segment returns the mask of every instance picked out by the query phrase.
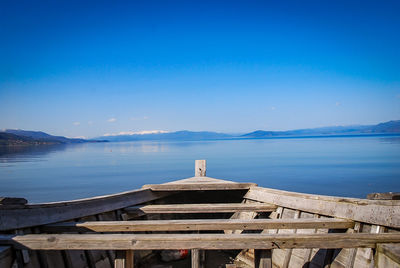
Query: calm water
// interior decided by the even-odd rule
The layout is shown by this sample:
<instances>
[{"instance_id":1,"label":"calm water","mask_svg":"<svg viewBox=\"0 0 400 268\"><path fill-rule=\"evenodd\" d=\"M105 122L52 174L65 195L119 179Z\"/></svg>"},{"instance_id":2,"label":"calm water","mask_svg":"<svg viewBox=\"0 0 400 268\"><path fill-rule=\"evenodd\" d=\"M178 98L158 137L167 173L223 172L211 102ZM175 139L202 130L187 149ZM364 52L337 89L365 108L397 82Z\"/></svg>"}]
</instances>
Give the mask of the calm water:
<instances>
[{"instance_id":1,"label":"calm water","mask_svg":"<svg viewBox=\"0 0 400 268\"><path fill-rule=\"evenodd\" d=\"M48 147L34 147L17 150L0 151L0 196L25 197L31 202L67 200L119 192L138 188L144 184L164 182L194 176L194 159L207 159L207 176L245 182L255 182L262 186L294 191L332 195L358 197L365 197L367 193L374 192L400 191L400 137L310 138L247 140L198 141L190 142L149 142L101 143Z\"/></svg>"}]
</instances>

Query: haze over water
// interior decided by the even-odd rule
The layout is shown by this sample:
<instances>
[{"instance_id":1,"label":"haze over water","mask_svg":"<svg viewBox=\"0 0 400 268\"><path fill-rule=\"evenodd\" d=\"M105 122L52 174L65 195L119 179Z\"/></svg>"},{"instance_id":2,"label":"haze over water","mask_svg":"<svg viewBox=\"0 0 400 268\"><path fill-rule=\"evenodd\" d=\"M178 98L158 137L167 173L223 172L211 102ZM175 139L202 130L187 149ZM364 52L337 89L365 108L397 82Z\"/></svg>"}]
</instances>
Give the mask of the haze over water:
<instances>
[{"instance_id":1,"label":"haze over water","mask_svg":"<svg viewBox=\"0 0 400 268\"><path fill-rule=\"evenodd\" d=\"M254 182L262 186L291 191L351 197L363 197L372 192L400 191L400 136L384 136L380 137L299 138L277 139L162 142L155 141L116 143L93 143L64 146L27 147L25 151L0 151L0 196L25 197L31 202L42 202L68 200L115 193L140 188L143 184L160 183L194 176L194 159L207 159L207 176L243 182Z\"/></svg>"}]
</instances>

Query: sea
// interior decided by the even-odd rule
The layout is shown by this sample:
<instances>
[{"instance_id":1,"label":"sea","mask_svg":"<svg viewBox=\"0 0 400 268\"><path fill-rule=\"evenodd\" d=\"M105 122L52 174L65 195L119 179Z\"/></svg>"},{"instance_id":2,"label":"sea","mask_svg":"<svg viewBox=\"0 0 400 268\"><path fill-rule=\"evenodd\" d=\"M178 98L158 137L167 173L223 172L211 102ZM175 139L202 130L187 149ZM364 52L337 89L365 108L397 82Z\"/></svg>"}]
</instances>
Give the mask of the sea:
<instances>
[{"instance_id":1,"label":"sea","mask_svg":"<svg viewBox=\"0 0 400 268\"><path fill-rule=\"evenodd\" d=\"M365 198L368 193L377 192L400 192L400 136L382 136L331 137L302 137L255 139L214 140L200 141L147 141L88 143L67 145L47 146L12 147L0 148L0 196L26 198L31 203L38 203L78 199L121 192L140 188L143 184L157 184L194 176L194 163L196 159L207 159L207 176L222 179L244 182L254 182L260 186L290 191L347 197Z\"/></svg>"}]
</instances>

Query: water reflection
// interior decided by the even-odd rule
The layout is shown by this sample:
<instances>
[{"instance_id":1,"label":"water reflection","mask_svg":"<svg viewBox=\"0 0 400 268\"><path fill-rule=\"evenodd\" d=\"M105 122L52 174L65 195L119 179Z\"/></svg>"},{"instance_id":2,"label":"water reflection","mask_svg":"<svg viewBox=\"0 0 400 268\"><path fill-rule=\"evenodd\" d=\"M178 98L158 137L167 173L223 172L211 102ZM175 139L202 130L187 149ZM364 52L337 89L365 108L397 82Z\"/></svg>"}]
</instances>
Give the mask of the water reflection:
<instances>
[{"instance_id":1,"label":"water reflection","mask_svg":"<svg viewBox=\"0 0 400 268\"><path fill-rule=\"evenodd\" d=\"M71 145L41 146L6 148L0 148L0 196L18 196L27 198L32 202L39 202L74 199L113 193L140 188L143 184L160 183L193 176L194 159L208 159L207 174L212 177L241 181L254 182L262 186L286 190L313 193L343 196L364 197L371 192L400 191L400 185L400 136L381 137L314 138L196 141L143 141L112 143L91 143ZM357 185L357 188L345 187L345 185Z\"/></svg>"},{"instance_id":2,"label":"water reflection","mask_svg":"<svg viewBox=\"0 0 400 268\"><path fill-rule=\"evenodd\" d=\"M53 153L57 151L65 151L68 145L39 145L37 146L0 146L0 162L6 163L9 162L18 162L38 160L47 155Z\"/></svg>"},{"instance_id":3,"label":"water reflection","mask_svg":"<svg viewBox=\"0 0 400 268\"><path fill-rule=\"evenodd\" d=\"M398 144L400 144L400 136L397 136L393 137L388 137L382 138L379 140L383 143Z\"/></svg>"}]
</instances>

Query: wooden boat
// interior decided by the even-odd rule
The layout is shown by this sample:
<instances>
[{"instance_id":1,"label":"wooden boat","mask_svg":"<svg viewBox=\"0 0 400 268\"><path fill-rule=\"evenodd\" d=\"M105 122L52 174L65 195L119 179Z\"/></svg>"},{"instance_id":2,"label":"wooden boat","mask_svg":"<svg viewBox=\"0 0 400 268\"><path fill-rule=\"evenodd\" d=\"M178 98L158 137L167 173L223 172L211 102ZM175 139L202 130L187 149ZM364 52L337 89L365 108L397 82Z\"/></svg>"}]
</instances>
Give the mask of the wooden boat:
<instances>
[{"instance_id":1,"label":"wooden boat","mask_svg":"<svg viewBox=\"0 0 400 268\"><path fill-rule=\"evenodd\" d=\"M111 195L72 201L41 204L29 204L22 198L2 198L0 208L0 267L75 267L79 268L122 267L280 267L400 267L400 200L387 200L400 198L395 194L376 194L367 199L343 198L297 193L259 187L253 183L239 183L205 177L205 160L196 160L195 177L156 185L145 185L142 189ZM163 256L172 256L177 260L162 262ZM190 251L189 257L184 258L184 249Z\"/></svg>"}]
</instances>

